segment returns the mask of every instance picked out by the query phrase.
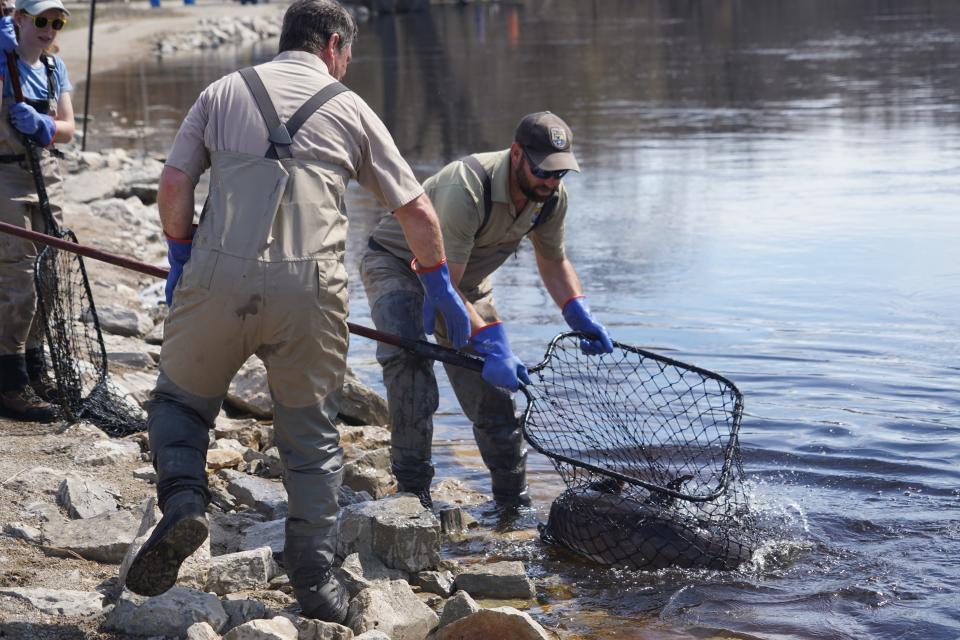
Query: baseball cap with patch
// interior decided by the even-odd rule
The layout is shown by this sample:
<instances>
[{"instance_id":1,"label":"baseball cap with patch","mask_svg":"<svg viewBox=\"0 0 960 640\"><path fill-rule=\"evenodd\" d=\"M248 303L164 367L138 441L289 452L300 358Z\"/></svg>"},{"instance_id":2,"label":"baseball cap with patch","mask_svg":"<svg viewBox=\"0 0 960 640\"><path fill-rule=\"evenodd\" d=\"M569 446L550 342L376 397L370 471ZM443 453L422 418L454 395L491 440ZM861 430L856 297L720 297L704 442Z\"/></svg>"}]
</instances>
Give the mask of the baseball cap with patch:
<instances>
[{"instance_id":1,"label":"baseball cap with patch","mask_svg":"<svg viewBox=\"0 0 960 640\"><path fill-rule=\"evenodd\" d=\"M518 124L515 135L515 141L525 149L531 161L541 169L548 171L567 170L580 171L579 166L572 150L572 132L563 120L548 110L527 115Z\"/></svg>"},{"instance_id":2,"label":"baseball cap with patch","mask_svg":"<svg viewBox=\"0 0 960 640\"><path fill-rule=\"evenodd\" d=\"M63 12L65 15L69 15L69 11L65 7L62 0L16 0L15 7L16 11L22 11L30 15L37 16L50 9L56 9Z\"/></svg>"}]
</instances>

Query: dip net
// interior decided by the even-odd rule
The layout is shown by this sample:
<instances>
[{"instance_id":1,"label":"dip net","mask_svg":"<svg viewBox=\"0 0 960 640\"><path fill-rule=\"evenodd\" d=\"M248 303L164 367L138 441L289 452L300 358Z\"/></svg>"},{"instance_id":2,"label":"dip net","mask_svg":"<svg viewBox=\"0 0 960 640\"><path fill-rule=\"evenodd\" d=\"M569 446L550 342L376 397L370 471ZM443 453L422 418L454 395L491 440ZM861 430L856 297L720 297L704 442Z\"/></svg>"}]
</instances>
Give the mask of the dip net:
<instances>
[{"instance_id":1,"label":"dip net","mask_svg":"<svg viewBox=\"0 0 960 640\"><path fill-rule=\"evenodd\" d=\"M731 569L750 558L757 542L743 486L738 434L742 412L742 395L732 382L714 373L617 342L612 354L588 356L581 352L578 333L565 333L552 340L544 361L530 371L533 384L525 387L528 402L523 419L524 436L533 447L550 459L568 487L553 503L547 524L540 527L542 539L599 563L634 569L655 569L667 567Z\"/></svg>"},{"instance_id":2,"label":"dip net","mask_svg":"<svg viewBox=\"0 0 960 640\"><path fill-rule=\"evenodd\" d=\"M106 350L86 270L81 256L46 245L39 255L35 267L35 283L38 300L38 312L43 325L46 351L57 389L56 403L64 419L74 422L83 421L91 422L110 435L121 436L145 430L144 412L112 383L109 376ZM63 230L56 234L60 238L76 243L77 239L71 231Z\"/></svg>"}]
</instances>

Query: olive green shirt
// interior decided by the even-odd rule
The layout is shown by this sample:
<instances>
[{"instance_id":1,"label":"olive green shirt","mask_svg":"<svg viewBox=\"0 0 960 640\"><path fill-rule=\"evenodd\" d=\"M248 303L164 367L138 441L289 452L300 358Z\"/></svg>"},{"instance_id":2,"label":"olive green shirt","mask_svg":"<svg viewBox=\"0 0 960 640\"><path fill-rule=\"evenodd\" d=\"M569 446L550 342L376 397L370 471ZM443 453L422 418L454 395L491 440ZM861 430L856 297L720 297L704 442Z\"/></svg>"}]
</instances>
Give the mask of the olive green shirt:
<instances>
[{"instance_id":1,"label":"olive green shirt","mask_svg":"<svg viewBox=\"0 0 960 640\"><path fill-rule=\"evenodd\" d=\"M529 236L538 255L555 261L564 258L564 227L567 205L567 195L562 182L557 191L558 201L548 219L531 230L544 204L529 201L522 211L517 211L509 197L510 150L474 154L490 176L492 206L490 215L484 225L485 212L482 181L471 168L459 160L452 162L424 182L425 191L433 203L439 218L448 261L467 265L459 289L466 291L477 286L500 266L516 249L525 236ZM371 235L376 242L395 255L409 261L413 257L407 245L398 221L392 216L386 216Z\"/></svg>"}]
</instances>

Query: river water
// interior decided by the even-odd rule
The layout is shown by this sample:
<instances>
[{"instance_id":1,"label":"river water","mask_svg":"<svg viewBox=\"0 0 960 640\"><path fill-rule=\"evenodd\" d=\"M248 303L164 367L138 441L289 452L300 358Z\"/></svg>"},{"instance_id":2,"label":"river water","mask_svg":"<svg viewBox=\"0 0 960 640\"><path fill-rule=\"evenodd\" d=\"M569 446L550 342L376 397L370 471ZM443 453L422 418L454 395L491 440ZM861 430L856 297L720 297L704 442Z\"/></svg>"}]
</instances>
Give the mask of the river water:
<instances>
[{"instance_id":1,"label":"river water","mask_svg":"<svg viewBox=\"0 0 960 640\"><path fill-rule=\"evenodd\" d=\"M960 249L960 5L952 0L532 0L521 6L466 5L364 24L346 82L381 113L407 158L422 177L466 153L507 147L518 118L529 111L552 109L571 124L583 173L566 178L572 201L567 246L596 315L620 342L638 344L719 372L738 383L746 408L741 435L744 467L755 509L778 523L754 563L735 572L627 572L572 563L523 534L495 546L495 554L525 560L531 573L549 585L532 611L546 624L583 638L689 638L960 639ZM164 153L183 114L204 85L230 70L269 58L272 44L176 57L96 77L90 148L114 146ZM516 352L535 364L563 322L539 282L529 246L497 272L498 302ZM462 478L481 491L489 489L468 428L445 381L435 444L439 478ZM538 508L529 525L543 519L563 485L545 458L531 459L531 479ZM364 193L351 191L351 269L369 229L382 213ZM378 385L371 342L355 338L350 359L372 385ZM358 277L351 284L353 321L369 325L369 312ZM141 127L142 138L109 131L113 123Z\"/></svg>"}]
</instances>

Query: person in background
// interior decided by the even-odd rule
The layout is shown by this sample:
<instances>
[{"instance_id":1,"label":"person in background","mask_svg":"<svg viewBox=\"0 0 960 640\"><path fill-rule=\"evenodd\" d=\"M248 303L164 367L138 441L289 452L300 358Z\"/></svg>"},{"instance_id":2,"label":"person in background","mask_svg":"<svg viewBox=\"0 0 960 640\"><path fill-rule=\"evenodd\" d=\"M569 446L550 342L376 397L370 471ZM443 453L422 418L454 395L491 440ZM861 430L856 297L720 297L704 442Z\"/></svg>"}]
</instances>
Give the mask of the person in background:
<instances>
[{"instance_id":1,"label":"person in background","mask_svg":"<svg viewBox=\"0 0 960 640\"><path fill-rule=\"evenodd\" d=\"M349 180L355 179L389 209L422 269L421 290L442 312L457 345L466 343L470 324L463 302L450 283L438 221L434 209L383 123L362 99L338 82L347 72L357 28L350 14L334 0L295 0L285 11L278 54L272 61L225 76L204 89L182 123L161 175L158 198L159 214L167 238L170 267L166 293L170 311L165 323L158 381L147 405L149 438L157 476L157 496L163 517L132 562L125 581L128 589L146 596L161 594L175 584L180 565L204 540L209 532L205 511L210 498L205 463L210 428L218 414L233 376L253 353L265 362L274 409L274 436L283 462L288 505L282 561L304 616L341 623L347 614L348 594L332 572L343 456L336 425L337 397L345 373L348 342L346 273L344 262L347 226L344 196ZM193 224L195 185L208 168L212 169L209 196L196 228Z\"/></svg>"},{"instance_id":2,"label":"person in background","mask_svg":"<svg viewBox=\"0 0 960 640\"><path fill-rule=\"evenodd\" d=\"M70 93L72 88L64 61L48 52L54 48L57 35L66 23L69 13L60 0L16 0L12 14L0 18L0 47L4 59L0 69L2 80L2 107L0 111L0 221L36 231L49 231L49 221L45 220L38 203L36 183L26 156L25 140L29 139L40 153L40 164L52 215L59 225L62 221L63 189L58 160L51 145L70 141L76 131ZM56 411L49 401L55 397L55 386L46 374L33 273L38 249L32 242L0 233L0 415L19 420L46 422L56 420ZM13 80L6 64L10 56L14 57L24 101L16 102Z\"/></svg>"},{"instance_id":3,"label":"person in background","mask_svg":"<svg viewBox=\"0 0 960 640\"><path fill-rule=\"evenodd\" d=\"M592 354L611 353L613 346L605 328L592 317L576 273L564 252L564 232L567 216L567 194L561 180L569 170L580 171L572 149L572 132L563 120L548 111L526 115L516 128L514 143L506 150L473 155L447 165L423 184L439 215L452 281L467 299L472 326L471 351L486 357L482 374L445 364L446 372L460 404L470 421L483 461L490 471L493 497L498 507L510 510L530 504L526 479L526 452L511 392L528 381L526 368L513 353L493 299L491 276L529 235L542 281L570 327L588 336L580 340L583 351ZM379 344L376 357L382 366L391 420L391 459L399 490L416 494L425 506L432 507L430 484L435 471L430 458L434 414L438 407L438 391L432 362L395 347ZM415 340L436 332L440 344L451 344L445 327L435 322L435 313L407 265L413 256L395 219L385 218L373 232L361 261L361 274L377 329Z\"/></svg>"}]
</instances>

